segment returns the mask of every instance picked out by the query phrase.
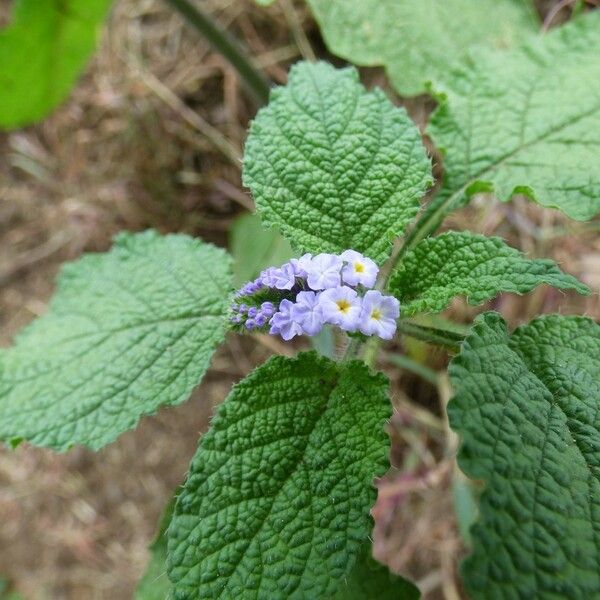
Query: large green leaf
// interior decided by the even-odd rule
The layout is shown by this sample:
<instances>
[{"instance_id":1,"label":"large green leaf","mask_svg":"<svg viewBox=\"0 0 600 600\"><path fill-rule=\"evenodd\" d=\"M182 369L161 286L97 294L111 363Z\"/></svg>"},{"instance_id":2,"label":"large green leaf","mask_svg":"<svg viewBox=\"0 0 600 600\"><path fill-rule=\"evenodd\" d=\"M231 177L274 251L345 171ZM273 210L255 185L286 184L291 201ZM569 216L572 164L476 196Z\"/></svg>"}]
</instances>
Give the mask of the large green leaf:
<instances>
[{"instance_id":1,"label":"large green leaf","mask_svg":"<svg viewBox=\"0 0 600 600\"><path fill-rule=\"evenodd\" d=\"M257 207L266 225L279 225L284 236L301 250L315 252L340 252L351 247L381 262L390 252L392 238L401 234L418 211L421 197L431 182L431 168L418 131L403 109L394 107L381 90L366 91L359 82L356 70L352 68L338 70L327 64L321 63L299 63L292 68L287 86L273 89L269 105L260 111L251 127L244 155L244 182L253 192Z\"/></svg>"},{"instance_id":2,"label":"large green leaf","mask_svg":"<svg viewBox=\"0 0 600 600\"><path fill-rule=\"evenodd\" d=\"M162 517L159 525L159 529L150 547L150 560L134 594L134 600L170 600L172 597L172 584L168 578L166 565L167 561L167 537L166 532L172 518L175 501L174 498L167 506Z\"/></svg>"},{"instance_id":3,"label":"large green leaf","mask_svg":"<svg viewBox=\"0 0 600 600\"><path fill-rule=\"evenodd\" d=\"M420 592L415 585L403 578L390 572L387 567L371 559L369 547L369 553L360 558L344 584L332 600L419 600Z\"/></svg>"},{"instance_id":4,"label":"large green leaf","mask_svg":"<svg viewBox=\"0 0 600 600\"><path fill-rule=\"evenodd\" d=\"M254 214L245 214L238 218L233 224L230 231L230 247L234 263L234 283L239 286L248 281L255 278L262 270L270 266L279 265L287 261L293 256L293 252L289 244L275 228L265 230L258 215Z\"/></svg>"},{"instance_id":5,"label":"large green leaf","mask_svg":"<svg viewBox=\"0 0 600 600\"><path fill-rule=\"evenodd\" d=\"M545 206L558 209L577 221L589 219L600 211L600 178L596 177L600 147L600 11L594 11L542 37L535 38L518 50L507 52L477 52L469 65L454 70L441 105L432 118L428 132L436 144L446 152L444 188L428 220L433 223L477 192L493 191L500 200L507 200L517 193L523 194Z\"/></svg>"},{"instance_id":6,"label":"large green leaf","mask_svg":"<svg viewBox=\"0 0 600 600\"><path fill-rule=\"evenodd\" d=\"M471 305L481 304L502 292L509 292L523 294L544 283L562 289L573 289L582 294L590 294L589 288L570 275L564 274L551 259L528 260L517 250L508 246L499 238L491 238L466 232L451 231L422 241L411 251L405 255L399 269L391 276L390 289L401 302L402 312L406 317L421 312L438 312L444 310L455 296L465 296Z\"/></svg>"},{"instance_id":7,"label":"large green leaf","mask_svg":"<svg viewBox=\"0 0 600 600\"><path fill-rule=\"evenodd\" d=\"M65 99L87 61L97 42L101 26L112 0L15 0L11 24L0 32L0 128L9 128L24 125L43 118L61 102Z\"/></svg>"},{"instance_id":8,"label":"large green leaf","mask_svg":"<svg viewBox=\"0 0 600 600\"><path fill-rule=\"evenodd\" d=\"M353 362L340 365L313 352L291 359L276 356L236 386L220 408L209 432L202 439L169 528L169 573L178 599L237 599L330 598L343 583L362 552L372 526L369 510L376 497L372 479L386 471L389 443L383 427L391 412L387 394L388 382L382 374L372 375L363 363Z\"/></svg>"},{"instance_id":9,"label":"large green leaf","mask_svg":"<svg viewBox=\"0 0 600 600\"><path fill-rule=\"evenodd\" d=\"M451 363L450 376L456 395L447 408L451 425L463 438L458 463L468 476L486 482L480 501L480 518L472 529L473 551L463 564L464 582L472 598L575 598L600 598L600 408L600 326L587 318L552 315L538 318L509 335L502 317L495 313L488 313L478 318L459 355Z\"/></svg>"},{"instance_id":10,"label":"large green leaf","mask_svg":"<svg viewBox=\"0 0 600 600\"><path fill-rule=\"evenodd\" d=\"M356 64L372 66L384 65L394 87L401 94L414 95L424 92L428 81L436 83L445 81L451 65L464 57L470 47L480 44L498 48L505 48L535 32L540 27L529 0L308 0L330 50Z\"/></svg>"},{"instance_id":11,"label":"large green leaf","mask_svg":"<svg viewBox=\"0 0 600 600\"><path fill-rule=\"evenodd\" d=\"M185 401L208 367L215 346L223 339L228 294L230 290L230 260L223 250L182 235L160 236L152 231L135 235L122 233L109 253L88 255L64 267L58 282L58 289L47 314L34 322L19 336L14 347L0 353L0 439L14 442L24 439L34 444L64 450L78 443L96 449L114 440L119 434L135 425L140 416L153 413L162 405L172 405Z\"/></svg>"}]
</instances>

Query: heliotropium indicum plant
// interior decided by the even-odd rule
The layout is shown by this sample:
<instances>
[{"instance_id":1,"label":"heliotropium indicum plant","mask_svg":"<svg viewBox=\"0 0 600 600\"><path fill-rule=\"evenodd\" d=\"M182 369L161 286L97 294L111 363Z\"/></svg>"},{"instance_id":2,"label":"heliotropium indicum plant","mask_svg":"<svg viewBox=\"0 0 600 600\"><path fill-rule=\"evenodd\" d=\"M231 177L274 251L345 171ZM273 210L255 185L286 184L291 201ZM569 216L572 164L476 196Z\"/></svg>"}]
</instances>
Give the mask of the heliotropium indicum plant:
<instances>
[{"instance_id":1,"label":"heliotropium indicum plant","mask_svg":"<svg viewBox=\"0 0 600 600\"><path fill-rule=\"evenodd\" d=\"M432 187L431 163L416 125L378 89L366 91L353 68L337 69L325 63L298 63L252 124L246 144L243 175L265 226L278 228L292 245L296 257L267 266L246 284L234 286L227 252L183 235L121 234L110 253L88 255L63 269L50 309L0 354L0 438L15 446L22 441L63 451L77 444L99 449L161 406L184 402L209 366L211 354L227 333L276 335L282 344L318 336L324 327L345 341L334 360L314 351L271 358L232 388L202 439L151 562L157 573L144 579L137 598L168 597L179 599L417 599L419 589L370 559L371 508L376 498L374 479L386 473L390 443L384 427L392 412L387 377L376 371L378 347L406 334L453 349L450 377L455 395L448 408L450 426L463 438L457 461L467 476L483 482L471 552L461 568L465 587L471 598L600 598L600 325L582 316L544 315L511 331L499 313L480 314L466 336L420 326L412 317L442 311L458 295L477 306L503 292L525 294L541 284L584 295L592 291L550 260L528 258L501 240L465 231L436 232L445 214L482 189L506 198L518 192L583 220L600 210L597 155L600 148L600 14L591 14L514 50L488 50L466 62L434 114L428 132L445 153L445 175L440 191L418 216L424 196Z\"/></svg>"}]
</instances>

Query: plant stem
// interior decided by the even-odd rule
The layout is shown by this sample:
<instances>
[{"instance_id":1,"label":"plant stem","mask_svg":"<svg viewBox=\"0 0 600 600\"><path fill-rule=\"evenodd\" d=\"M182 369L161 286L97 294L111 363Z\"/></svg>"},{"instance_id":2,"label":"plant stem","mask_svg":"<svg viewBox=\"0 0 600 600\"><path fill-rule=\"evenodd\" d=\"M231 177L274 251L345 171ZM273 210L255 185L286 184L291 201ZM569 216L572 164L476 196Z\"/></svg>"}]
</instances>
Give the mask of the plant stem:
<instances>
[{"instance_id":1,"label":"plant stem","mask_svg":"<svg viewBox=\"0 0 600 600\"><path fill-rule=\"evenodd\" d=\"M259 70L247 59L247 51L242 50L237 42L225 31L218 27L208 15L188 0L164 0L182 15L186 21L208 40L210 44L226 58L235 69L246 86L260 105L267 103L270 89L269 83Z\"/></svg>"},{"instance_id":2,"label":"plant stem","mask_svg":"<svg viewBox=\"0 0 600 600\"><path fill-rule=\"evenodd\" d=\"M405 370L413 373L419 376L437 388L439 382L438 374L432 369L416 361L405 355L389 353L385 355L386 360L395 365L400 367Z\"/></svg>"},{"instance_id":3,"label":"plant stem","mask_svg":"<svg viewBox=\"0 0 600 600\"><path fill-rule=\"evenodd\" d=\"M414 338L431 344L444 346L449 348L458 349L464 339L463 335L452 331L441 329L421 326L410 322L402 320L398 322L398 330L399 332Z\"/></svg>"},{"instance_id":4,"label":"plant stem","mask_svg":"<svg viewBox=\"0 0 600 600\"><path fill-rule=\"evenodd\" d=\"M342 357L342 361L347 361L352 359L356 357L360 348L361 340L358 338L351 337Z\"/></svg>"},{"instance_id":5,"label":"plant stem","mask_svg":"<svg viewBox=\"0 0 600 600\"><path fill-rule=\"evenodd\" d=\"M374 367L379 351L381 338L376 337L372 337L366 342L363 356L363 360L370 368Z\"/></svg>"}]
</instances>

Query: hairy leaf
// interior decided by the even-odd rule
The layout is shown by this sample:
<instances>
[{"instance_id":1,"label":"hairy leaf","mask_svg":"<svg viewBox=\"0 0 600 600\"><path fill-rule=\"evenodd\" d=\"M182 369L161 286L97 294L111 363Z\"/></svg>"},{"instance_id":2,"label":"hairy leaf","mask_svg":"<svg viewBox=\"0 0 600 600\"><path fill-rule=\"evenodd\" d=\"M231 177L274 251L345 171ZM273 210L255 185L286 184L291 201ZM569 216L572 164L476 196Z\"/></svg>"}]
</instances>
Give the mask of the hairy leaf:
<instances>
[{"instance_id":1,"label":"hairy leaf","mask_svg":"<svg viewBox=\"0 0 600 600\"><path fill-rule=\"evenodd\" d=\"M436 144L448 153L444 161L445 179L439 203L430 219L437 219L467 200L473 193L492 190L500 200L508 200L515 194L523 194L545 206L558 209L577 221L589 219L600 211L600 180L596 175L600 144L600 11L594 11L542 37L534 38L521 49L508 52L479 52L473 55L470 65L455 70L441 105L432 118L428 132Z\"/></svg>"},{"instance_id":2,"label":"hairy leaf","mask_svg":"<svg viewBox=\"0 0 600 600\"><path fill-rule=\"evenodd\" d=\"M600 384L600 327L588 318L552 315L538 318L509 335L500 314L488 313L478 318L459 355L451 364L450 377L457 396L449 403L448 412L452 428L463 437L458 463L469 477L485 481L486 485L480 499L480 518L472 529L473 551L463 564L464 579L471 598L600 598Z\"/></svg>"},{"instance_id":3,"label":"hairy leaf","mask_svg":"<svg viewBox=\"0 0 600 600\"><path fill-rule=\"evenodd\" d=\"M330 50L356 64L371 66L384 65L394 87L402 95L415 95L426 91L426 83L445 81L450 65L465 57L468 48L480 44L504 49L538 30L538 25L530 0L372 0L308 0Z\"/></svg>"},{"instance_id":4,"label":"hairy leaf","mask_svg":"<svg viewBox=\"0 0 600 600\"><path fill-rule=\"evenodd\" d=\"M139 583L134 596L134 600L170 600L172 597L172 585L167 575L167 536L166 534L167 528L172 518L175 500L173 499L166 508L162 517L157 534L149 549L151 554L150 559L145 572Z\"/></svg>"},{"instance_id":5,"label":"hairy leaf","mask_svg":"<svg viewBox=\"0 0 600 600\"><path fill-rule=\"evenodd\" d=\"M275 265L279 265L289 260L294 255L289 244L276 229L265 230L258 215L252 214L245 214L235 220L230 232L230 243L231 251L234 261L234 283L239 286L248 281L255 278L264 268Z\"/></svg>"},{"instance_id":6,"label":"hairy leaf","mask_svg":"<svg viewBox=\"0 0 600 600\"><path fill-rule=\"evenodd\" d=\"M573 289L582 294L590 294L589 288L570 275L564 274L551 259L528 260L517 250L508 246L499 238L491 238L466 232L455 232L451 231L422 241L404 257L400 269L393 274L389 289L401 300L402 312L406 317L421 312L438 312L444 310L455 296L465 296L472 305L481 304L502 292L527 293L540 284L547 284L562 289Z\"/></svg>"},{"instance_id":7,"label":"hairy leaf","mask_svg":"<svg viewBox=\"0 0 600 600\"><path fill-rule=\"evenodd\" d=\"M260 111L250 130L244 157L244 182L253 192L257 207L266 225L279 225L284 235L301 250L315 252L327 251L336 253L352 247L381 262L389 254L393 237L401 234L418 211L421 197L431 182L431 166L422 144L420 134L403 109L394 107L381 90L366 91L359 82L356 70L352 68L337 70L328 64L299 63L292 68L287 86L273 89L269 105Z\"/></svg>"},{"instance_id":8,"label":"hairy leaf","mask_svg":"<svg viewBox=\"0 0 600 600\"><path fill-rule=\"evenodd\" d=\"M34 444L63 450L79 443L97 449L114 440L121 433L134 426L142 415L154 413L160 406L178 404L187 398L208 367L214 348L224 337L224 319L230 287L230 260L224 251L182 235L160 236L152 230L138 235L120 234L111 252L104 254L91 254L63 267L58 283L58 289L47 314L34 322L19 336L14 347L0 353L0 439L15 442L25 439Z\"/></svg>"},{"instance_id":9,"label":"hairy leaf","mask_svg":"<svg viewBox=\"0 0 600 600\"><path fill-rule=\"evenodd\" d=\"M334 597L334 600L417 600L421 597L418 588L405 579L390 572L387 567L373 560L369 555L365 555L359 560L345 583Z\"/></svg>"},{"instance_id":10,"label":"hairy leaf","mask_svg":"<svg viewBox=\"0 0 600 600\"><path fill-rule=\"evenodd\" d=\"M100 28L112 0L15 0L10 25L0 32L0 128L10 128L24 125L43 118L67 96L97 43Z\"/></svg>"},{"instance_id":11,"label":"hairy leaf","mask_svg":"<svg viewBox=\"0 0 600 600\"><path fill-rule=\"evenodd\" d=\"M330 598L352 570L373 526L368 512L376 497L372 479L386 470L389 443L383 427L391 412L384 375L371 375L365 365L357 361L340 365L313 352L291 359L276 356L237 385L220 408L209 432L202 439L169 528L169 573L178 599L233 598Z\"/></svg>"}]
</instances>

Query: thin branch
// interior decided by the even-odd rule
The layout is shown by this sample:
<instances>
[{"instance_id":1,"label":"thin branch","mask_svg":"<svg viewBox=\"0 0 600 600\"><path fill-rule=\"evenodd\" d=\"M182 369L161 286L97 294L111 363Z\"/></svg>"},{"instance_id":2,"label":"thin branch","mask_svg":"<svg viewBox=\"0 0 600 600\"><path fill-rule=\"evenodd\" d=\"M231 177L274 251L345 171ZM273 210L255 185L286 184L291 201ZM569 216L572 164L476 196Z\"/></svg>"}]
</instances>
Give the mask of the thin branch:
<instances>
[{"instance_id":1,"label":"thin branch","mask_svg":"<svg viewBox=\"0 0 600 600\"><path fill-rule=\"evenodd\" d=\"M229 34L218 26L209 16L188 0L164 0L167 4L171 5L187 22L191 26L204 36L213 47L227 59L237 72L241 79L260 105L267 104L270 87L268 80L264 76L252 63L247 57L248 52L241 48L237 41L232 38Z\"/></svg>"},{"instance_id":2,"label":"thin branch","mask_svg":"<svg viewBox=\"0 0 600 600\"><path fill-rule=\"evenodd\" d=\"M398 332L431 344L443 346L457 350L464 339L464 335L448 330L421 326L411 322L401 320L398 324Z\"/></svg>"}]
</instances>

